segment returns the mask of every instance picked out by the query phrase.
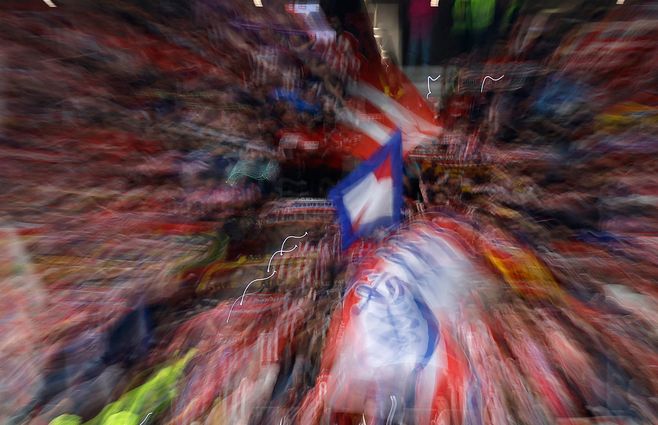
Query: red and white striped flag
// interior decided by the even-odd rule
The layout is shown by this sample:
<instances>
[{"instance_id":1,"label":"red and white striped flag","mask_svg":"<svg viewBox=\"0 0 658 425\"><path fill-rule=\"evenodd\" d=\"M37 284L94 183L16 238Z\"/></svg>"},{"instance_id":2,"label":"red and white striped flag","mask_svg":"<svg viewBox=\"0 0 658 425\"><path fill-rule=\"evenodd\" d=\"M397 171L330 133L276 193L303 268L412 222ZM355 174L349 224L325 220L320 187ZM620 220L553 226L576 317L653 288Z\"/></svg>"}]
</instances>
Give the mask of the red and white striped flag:
<instances>
[{"instance_id":1,"label":"red and white striped flag","mask_svg":"<svg viewBox=\"0 0 658 425\"><path fill-rule=\"evenodd\" d=\"M362 72L358 80L350 83L346 89L351 99L343 106L338 108L336 115L340 134L341 139L353 141L346 148L349 153L361 159L368 158L389 141L396 129L400 129L402 136L403 155L407 154L418 146L436 139L443 132L434 116L432 109L415 87L394 64L376 63L367 72L377 72L381 78L374 79ZM392 93L404 93L400 96L396 96Z\"/></svg>"},{"instance_id":2,"label":"red and white striped flag","mask_svg":"<svg viewBox=\"0 0 658 425\"><path fill-rule=\"evenodd\" d=\"M415 86L394 63L381 57L372 33L372 25L366 13L357 12L352 16L344 19L346 28L332 37L324 39L319 43L323 59L333 72L339 75L347 82L345 88L349 99L336 108L337 128L330 136L331 141L338 150L361 159L367 159L389 141L398 128L402 133L403 151L405 155L421 144L437 138L443 129L438 125L435 112L423 94L419 93ZM305 19L303 23L310 34L317 34L319 29L325 30L330 28L320 8L313 7L313 20ZM305 9L292 12L308 17L310 12Z\"/></svg>"}]
</instances>

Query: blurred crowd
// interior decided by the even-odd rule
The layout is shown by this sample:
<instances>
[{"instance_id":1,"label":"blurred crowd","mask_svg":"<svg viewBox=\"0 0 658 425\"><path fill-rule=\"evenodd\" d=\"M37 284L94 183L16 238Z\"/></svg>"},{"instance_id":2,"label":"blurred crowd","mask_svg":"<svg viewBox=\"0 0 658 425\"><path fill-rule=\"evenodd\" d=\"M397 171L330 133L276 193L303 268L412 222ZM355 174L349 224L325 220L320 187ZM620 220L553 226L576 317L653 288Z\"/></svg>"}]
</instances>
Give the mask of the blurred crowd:
<instances>
[{"instance_id":1,"label":"blurred crowd","mask_svg":"<svg viewBox=\"0 0 658 425\"><path fill-rule=\"evenodd\" d=\"M0 424L288 424L425 423L412 414L400 416L358 400L341 409L326 395L338 348L330 335L346 315L345 300L361 274L396 241L359 241L347 251L340 251L340 235L326 194L355 164L338 117L357 102L348 89L368 69L373 43L342 15L326 13L333 38L324 38L287 1L274 0L259 8L249 1L55 1L56 8L39 1L7 1L0 5L0 356ZM442 323L441 336L454 363L437 383L436 423L530 424L567 423L658 423L657 211L658 95L658 6L646 0L623 5L543 8L517 1L495 42L446 63L436 115L443 134L409 153L404 169L406 237L415 238L413 223L428 221L442 228L483 282L470 286ZM399 76L393 72L383 84L387 97L400 98ZM506 76L480 89L483 75Z\"/></svg>"}]
</instances>

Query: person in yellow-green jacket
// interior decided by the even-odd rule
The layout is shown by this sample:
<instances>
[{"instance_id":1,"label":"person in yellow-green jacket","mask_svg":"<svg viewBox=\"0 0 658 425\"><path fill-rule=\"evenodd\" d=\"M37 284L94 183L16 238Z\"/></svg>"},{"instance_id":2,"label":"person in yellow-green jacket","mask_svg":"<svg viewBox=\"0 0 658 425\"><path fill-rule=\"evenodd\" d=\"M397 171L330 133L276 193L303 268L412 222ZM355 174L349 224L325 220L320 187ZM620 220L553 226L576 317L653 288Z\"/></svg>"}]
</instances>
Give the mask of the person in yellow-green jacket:
<instances>
[{"instance_id":1,"label":"person in yellow-green jacket","mask_svg":"<svg viewBox=\"0 0 658 425\"><path fill-rule=\"evenodd\" d=\"M118 400L105 407L96 417L85 423L85 425L134 425L145 424L159 415L168 405L176 395L178 381L188 362L196 355L196 350L190 350L185 356L169 366L160 369L143 384L126 393ZM66 414L59 416L51 421L49 425L82 425L81 417L74 415Z\"/></svg>"},{"instance_id":2,"label":"person in yellow-green jacket","mask_svg":"<svg viewBox=\"0 0 658 425\"><path fill-rule=\"evenodd\" d=\"M470 49L472 41L480 41L492 24L494 19L496 6L496 0L455 0L452 11L453 22L452 29L453 34L460 36L462 43L462 48L466 50Z\"/></svg>"}]
</instances>

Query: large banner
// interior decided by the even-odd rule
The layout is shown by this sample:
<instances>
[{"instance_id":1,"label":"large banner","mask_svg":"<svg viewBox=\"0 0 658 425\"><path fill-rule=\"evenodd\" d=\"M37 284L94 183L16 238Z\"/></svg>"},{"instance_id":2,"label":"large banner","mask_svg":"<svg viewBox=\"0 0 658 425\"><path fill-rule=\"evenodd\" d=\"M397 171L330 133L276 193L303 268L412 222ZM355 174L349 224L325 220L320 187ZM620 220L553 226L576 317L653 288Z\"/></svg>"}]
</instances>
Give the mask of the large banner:
<instances>
[{"instance_id":1,"label":"large banner","mask_svg":"<svg viewBox=\"0 0 658 425\"><path fill-rule=\"evenodd\" d=\"M450 323L457 307L470 288L482 279L467 253L467 248L456 233L427 222L417 222L391 239L374 254L363 260L344 298L343 306L334 317L323 359L323 366L317 386L306 398L299 423L312 423L323 415L363 415L368 423L376 423L386 417L400 419L405 417L419 424L430 424L449 416L451 423L465 423L470 416L479 414L479 399L468 362L458 344L454 343Z\"/></svg>"}]
</instances>

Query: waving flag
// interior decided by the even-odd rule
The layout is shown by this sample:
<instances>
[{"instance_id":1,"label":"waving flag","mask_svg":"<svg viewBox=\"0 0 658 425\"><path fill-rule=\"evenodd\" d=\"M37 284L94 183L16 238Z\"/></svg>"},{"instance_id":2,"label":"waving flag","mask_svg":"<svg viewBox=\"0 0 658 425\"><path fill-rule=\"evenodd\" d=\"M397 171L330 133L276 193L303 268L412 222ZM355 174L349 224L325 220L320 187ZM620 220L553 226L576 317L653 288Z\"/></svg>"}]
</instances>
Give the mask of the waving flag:
<instances>
[{"instance_id":1,"label":"waving flag","mask_svg":"<svg viewBox=\"0 0 658 425\"><path fill-rule=\"evenodd\" d=\"M378 227L395 225L400 222L402 201L402 159L401 134L398 130L390 139L388 143L369 159L361 164L329 193L329 197L335 205L342 231L342 241L343 249L347 248L356 240L361 237L366 236Z\"/></svg>"},{"instance_id":2,"label":"waving flag","mask_svg":"<svg viewBox=\"0 0 658 425\"><path fill-rule=\"evenodd\" d=\"M425 94L421 94L398 66L390 60L382 57L372 30L373 26L366 10L359 7L344 11L347 15L341 17L341 30L334 33L321 8L316 4L290 6L287 10L303 18L299 21L316 40L316 53L322 57L334 74L339 76L345 85L347 97L335 110L337 126L329 136L332 146L342 153L362 159L369 158L388 142L391 133L399 129L402 135L402 149L405 156L417 146L436 139L444 129L437 123L436 115Z\"/></svg>"},{"instance_id":3,"label":"waving flag","mask_svg":"<svg viewBox=\"0 0 658 425\"><path fill-rule=\"evenodd\" d=\"M301 406L298 424L320 424L323 417L358 415L367 423L382 423L388 415L388 423L396 423L397 405L413 411L414 423L421 425L442 423L459 424L481 424L482 395L478 385L478 378L457 336L456 308L485 276L475 267L458 233L427 221L416 221L389 239L360 263L351 277L342 303L334 312L328 333L316 387L308 392Z\"/></svg>"},{"instance_id":4,"label":"waving flag","mask_svg":"<svg viewBox=\"0 0 658 425\"><path fill-rule=\"evenodd\" d=\"M350 83L346 89L352 100L337 110L336 116L340 132L340 138L354 141L347 149L354 156L364 159L369 157L387 142L392 131L397 128L401 131L403 143L402 148L404 156L416 147L435 139L442 133L442 128L437 124L430 106L413 85L395 65L376 63L368 68L381 78L373 79L362 73L357 81Z\"/></svg>"}]
</instances>

